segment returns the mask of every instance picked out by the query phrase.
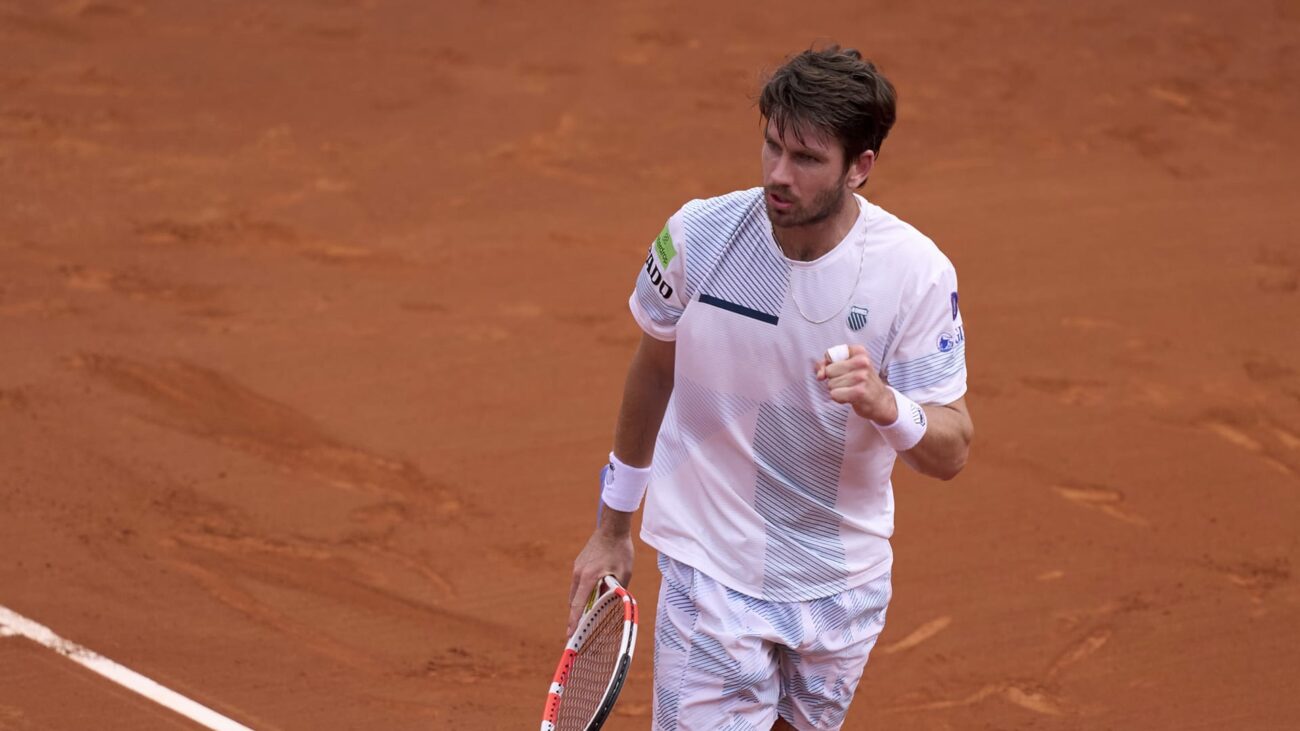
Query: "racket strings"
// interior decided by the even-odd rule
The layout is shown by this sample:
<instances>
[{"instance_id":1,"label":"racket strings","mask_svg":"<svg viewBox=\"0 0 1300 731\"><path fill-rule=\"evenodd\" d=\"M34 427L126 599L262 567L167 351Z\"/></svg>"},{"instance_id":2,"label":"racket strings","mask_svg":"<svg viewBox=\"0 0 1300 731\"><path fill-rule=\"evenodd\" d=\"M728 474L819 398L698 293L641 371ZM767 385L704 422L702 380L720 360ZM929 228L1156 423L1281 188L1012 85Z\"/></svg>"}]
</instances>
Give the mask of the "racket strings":
<instances>
[{"instance_id":1,"label":"racket strings","mask_svg":"<svg viewBox=\"0 0 1300 731\"><path fill-rule=\"evenodd\" d=\"M607 604L593 623L591 631L576 656L562 695L555 731L584 731L598 710L611 680L615 674L622 654L622 638L625 618L623 601L612 601Z\"/></svg>"}]
</instances>

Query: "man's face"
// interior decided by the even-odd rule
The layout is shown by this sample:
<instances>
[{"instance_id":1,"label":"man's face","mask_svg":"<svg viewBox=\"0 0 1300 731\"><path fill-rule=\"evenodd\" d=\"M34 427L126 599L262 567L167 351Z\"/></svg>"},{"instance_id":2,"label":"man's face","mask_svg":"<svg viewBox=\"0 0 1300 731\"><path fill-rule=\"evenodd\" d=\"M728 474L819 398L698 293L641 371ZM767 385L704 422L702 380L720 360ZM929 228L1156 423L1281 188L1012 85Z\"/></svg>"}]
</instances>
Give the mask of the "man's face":
<instances>
[{"instance_id":1,"label":"man's face","mask_svg":"<svg viewBox=\"0 0 1300 731\"><path fill-rule=\"evenodd\" d=\"M781 137L776 124L769 119L766 126L762 157L763 182L767 213L774 226L793 227L817 224L835 214L844 204L849 191L842 147L834 138L811 129L801 128L802 142L793 127L787 127L785 137Z\"/></svg>"}]
</instances>

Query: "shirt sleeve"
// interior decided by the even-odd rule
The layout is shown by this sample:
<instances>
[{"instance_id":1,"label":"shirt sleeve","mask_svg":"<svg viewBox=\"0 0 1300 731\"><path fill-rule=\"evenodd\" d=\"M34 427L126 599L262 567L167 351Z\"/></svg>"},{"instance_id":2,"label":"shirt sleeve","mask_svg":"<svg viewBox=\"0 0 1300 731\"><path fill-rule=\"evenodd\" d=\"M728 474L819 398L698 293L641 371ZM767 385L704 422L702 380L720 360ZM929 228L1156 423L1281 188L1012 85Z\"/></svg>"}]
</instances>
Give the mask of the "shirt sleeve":
<instances>
[{"instance_id":1,"label":"shirt sleeve","mask_svg":"<svg viewBox=\"0 0 1300 731\"><path fill-rule=\"evenodd\" d=\"M956 274L951 264L944 259L944 265L937 275L923 291L913 307L906 313L898 335L898 344L887 361L885 372L889 385L920 404L949 404L966 393L965 334L959 303Z\"/></svg>"},{"instance_id":2,"label":"shirt sleeve","mask_svg":"<svg viewBox=\"0 0 1300 731\"><path fill-rule=\"evenodd\" d=\"M629 306L635 320L647 335L663 341L675 341L677 322L686 306L685 285L685 256L678 214L669 219L663 230L651 243L646 257L637 276L634 290L629 299Z\"/></svg>"}]
</instances>

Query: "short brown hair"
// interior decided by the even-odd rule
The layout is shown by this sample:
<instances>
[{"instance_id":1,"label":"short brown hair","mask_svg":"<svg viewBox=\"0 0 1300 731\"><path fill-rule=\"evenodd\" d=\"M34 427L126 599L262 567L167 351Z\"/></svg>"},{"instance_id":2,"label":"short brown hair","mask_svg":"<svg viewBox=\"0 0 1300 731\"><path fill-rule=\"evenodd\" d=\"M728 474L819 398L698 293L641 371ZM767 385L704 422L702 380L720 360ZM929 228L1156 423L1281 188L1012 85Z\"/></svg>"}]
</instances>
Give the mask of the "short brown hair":
<instances>
[{"instance_id":1,"label":"short brown hair","mask_svg":"<svg viewBox=\"0 0 1300 731\"><path fill-rule=\"evenodd\" d=\"M768 79L761 93L759 107L762 117L775 123L782 138L792 126L797 139L802 142L800 128L811 128L833 136L843 146L846 166L869 148L877 153L896 119L896 93L894 87L869 60L864 60L859 51L833 45L821 50L808 50L791 58Z\"/></svg>"}]
</instances>

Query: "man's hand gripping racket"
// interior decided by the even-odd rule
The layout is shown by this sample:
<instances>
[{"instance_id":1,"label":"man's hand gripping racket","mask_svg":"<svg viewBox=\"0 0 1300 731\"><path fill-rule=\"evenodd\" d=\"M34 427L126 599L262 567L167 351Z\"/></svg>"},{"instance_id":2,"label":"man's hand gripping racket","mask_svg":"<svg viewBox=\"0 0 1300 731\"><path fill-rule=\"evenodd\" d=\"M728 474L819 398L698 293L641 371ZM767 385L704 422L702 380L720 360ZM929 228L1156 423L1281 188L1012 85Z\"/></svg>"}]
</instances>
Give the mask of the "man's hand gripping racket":
<instances>
[{"instance_id":1,"label":"man's hand gripping racket","mask_svg":"<svg viewBox=\"0 0 1300 731\"><path fill-rule=\"evenodd\" d=\"M623 686L634 651L638 624L637 606L635 600L612 574L600 577L590 593L581 617L569 619L571 633L551 683L541 725L541 731L596 731L603 726ZM628 536L609 535L600 531L603 511L598 511L598 528L576 562L576 566L603 567L626 576L631 562L630 526ZM570 599L585 588L582 573L575 569ZM623 520L627 513L613 520Z\"/></svg>"}]
</instances>

